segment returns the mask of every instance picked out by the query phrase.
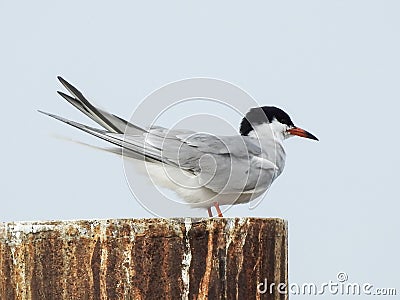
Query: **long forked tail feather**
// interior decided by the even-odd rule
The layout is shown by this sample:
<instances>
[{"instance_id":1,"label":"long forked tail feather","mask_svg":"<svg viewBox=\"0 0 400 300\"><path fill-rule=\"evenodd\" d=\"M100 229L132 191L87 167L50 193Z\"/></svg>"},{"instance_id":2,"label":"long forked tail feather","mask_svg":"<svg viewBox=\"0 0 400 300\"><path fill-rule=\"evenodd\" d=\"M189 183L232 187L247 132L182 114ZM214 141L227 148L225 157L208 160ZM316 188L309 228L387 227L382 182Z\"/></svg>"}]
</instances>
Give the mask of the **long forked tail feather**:
<instances>
[{"instance_id":1,"label":"long forked tail feather","mask_svg":"<svg viewBox=\"0 0 400 300\"><path fill-rule=\"evenodd\" d=\"M127 151L137 155L149 161L155 161L165 163L173 166L177 166L177 164L173 162L162 157L162 155L158 152L145 147L142 143L138 142L126 141L124 138L124 134L120 133L115 133L105 130L99 129L81 124L64 118L53 114L39 110L37 111L41 113L51 117L83 131L104 140L117 146Z\"/></svg>"},{"instance_id":2,"label":"long forked tail feather","mask_svg":"<svg viewBox=\"0 0 400 300\"><path fill-rule=\"evenodd\" d=\"M100 129L84 125L64 118L56 115L39 110L39 112L65 123L76 128L106 141L117 146L125 151L126 155L135 158L139 158L154 162L160 162L177 167L177 164L165 158L159 150L153 148L147 147L143 137L149 132L119 117L98 108L93 105L85 98L81 92L61 77L57 77L63 85L71 94L71 96L59 91L58 94L83 113L102 126L105 129ZM125 139L125 134L132 138Z\"/></svg>"},{"instance_id":3,"label":"long forked tail feather","mask_svg":"<svg viewBox=\"0 0 400 300\"><path fill-rule=\"evenodd\" d=\"M100 125L104 128L111 132L118 133L124 133L141 134L146 132L145 130L119 117L98 108L91 104L83 95L80 91L64 79L58 75L58 79L67 90L69 91L72 96L66 94L58 90L58 94L83 113L89 117Z\"/></svg>"}]
</instances>

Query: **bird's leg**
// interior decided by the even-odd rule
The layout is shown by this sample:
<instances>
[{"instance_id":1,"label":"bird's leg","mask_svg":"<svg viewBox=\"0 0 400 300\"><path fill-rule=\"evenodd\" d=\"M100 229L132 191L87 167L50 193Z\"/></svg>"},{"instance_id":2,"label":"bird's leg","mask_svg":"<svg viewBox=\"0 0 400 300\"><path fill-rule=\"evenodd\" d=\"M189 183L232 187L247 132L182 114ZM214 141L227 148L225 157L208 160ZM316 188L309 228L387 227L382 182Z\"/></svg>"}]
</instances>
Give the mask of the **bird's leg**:
<instances>
[{"instance_id":1,"label":"bird's leg","mask_svg":"<svg viewBox=\"0 0 400 300\"><path fill-rule=\"evenodd\" d=\"M219 206L219 203L217 202L212 203L214 204L214 208L215 207L218 214L218 217L223 217L221 210Z\"/></svg>"},{"instance_id":2,"label":"bird's leg","mask_svg":"<svg viewBox=\"0 0 400 300\"><path fill-rule=\"evenodd\" d=\"M207 209L209 217L213 217L211 209L211 207L207 208Z\"/></svg>"}]
</instances>

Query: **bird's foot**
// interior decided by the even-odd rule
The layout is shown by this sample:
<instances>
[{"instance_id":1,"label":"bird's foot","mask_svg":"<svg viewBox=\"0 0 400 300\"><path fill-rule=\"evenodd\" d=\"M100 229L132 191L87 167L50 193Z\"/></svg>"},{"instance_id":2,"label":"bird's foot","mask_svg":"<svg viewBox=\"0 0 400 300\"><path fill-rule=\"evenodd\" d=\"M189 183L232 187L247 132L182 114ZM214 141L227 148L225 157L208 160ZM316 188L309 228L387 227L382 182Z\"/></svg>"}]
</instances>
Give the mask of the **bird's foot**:
<instances>
[{"instance_id":1,"label":"bird's foot","mask_svg":"<svg viewBox=\"0 0 400 300\"><path fill-rule=\"evenodd\" d=\"M217 212L218 216L219 217L223 217L222 212L219 206L219 203L218 202L214 202L213 204ZM210 206L209 208L207 208L208 215L209 217L213 217L212 211Z\"/></svg>"},{"instance_id":2,"label":"bird's foot","mask_svg":"<svg viewBox=\"0 0 400 300\"><path fill-rule=\"evenodd\" d=\"M223 217L222 212L219 206L219 203L218 202L214 202L214 207L215 207L218 214L218 217Z\"/></svg>"},{"instance_id":3,"label":"bird's foot","mask_svg":"<svg viewBox=\"0 0 400 300\"><path fill-rule=\"evenodd\" d=\"M209 217L213 217L212 210L211 212L211 207L207 208L207 209Z\"/></svg>"}]
</instances>

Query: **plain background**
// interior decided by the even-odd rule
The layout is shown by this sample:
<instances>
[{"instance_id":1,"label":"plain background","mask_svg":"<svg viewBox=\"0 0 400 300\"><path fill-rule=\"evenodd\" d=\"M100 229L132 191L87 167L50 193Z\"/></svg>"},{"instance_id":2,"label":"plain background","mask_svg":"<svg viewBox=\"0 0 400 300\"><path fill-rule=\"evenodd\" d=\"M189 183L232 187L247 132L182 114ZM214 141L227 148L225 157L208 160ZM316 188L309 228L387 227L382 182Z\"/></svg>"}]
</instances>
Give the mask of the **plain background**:
<instances>
[{"instance_id":1,"label":"plain background","mask_svg":"<svg viewBox=\"0 0 400 300\"><path fill-rule=\"evenodd\" d=\"M204 1L198 2L158 1L134 2L76 1L0 2L1 62L0 70L2 111L0 120L2 144L0 221L70 219L152 217L134 199L126 182L121 159L116 156L67 141L64 137L92 144L102 144L93 138L39 114L36 110L41 109L93 125L87 119L59 98L55 91L61 88L55 77L62 74L99 105L127 118L145 96L169 82L192 77L210 77L225 80L241 87L263 104L273 104L285 109L297 124L309 130L320 138L320 143L293 138L286 142L287 162L283 175L276 181L260 206L250 211L247 206L238 206L228 211L226 217L245 216L280 217L289 220L290 282L294 283L335 281L337 272L346 271L350 282L368 282L379 288L400 287L398 279L400 245L399 230L399 149L400 5L398 1L269 1L248 3L228 1ZM310 296L291 296L296 299L308 299Z\"/></svg>"}]
</instances>

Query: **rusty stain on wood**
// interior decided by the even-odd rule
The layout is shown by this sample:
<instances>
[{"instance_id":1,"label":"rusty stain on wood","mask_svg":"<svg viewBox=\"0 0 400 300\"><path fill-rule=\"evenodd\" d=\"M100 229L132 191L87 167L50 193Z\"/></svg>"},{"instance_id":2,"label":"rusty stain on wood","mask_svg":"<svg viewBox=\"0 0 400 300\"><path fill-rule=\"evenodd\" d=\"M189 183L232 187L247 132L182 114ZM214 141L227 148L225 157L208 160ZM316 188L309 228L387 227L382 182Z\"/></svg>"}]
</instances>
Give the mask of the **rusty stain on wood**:
<instances>
[{"instance_id":1,"label":"rusty stain on wood","mask_svg":"<svg viewBox=\"0 0 400 300\"><path fill-rule=\"evenodd\" d=\"M280 219L243 218L180 219L134 219L0 223L0 299L52 299L235 299L287 299L287 294L278 294L277 289L273 289L273 293L260 293L257 289L257 284L265 282L277 284L282 283L287 284L287 223Z\"/></svg>"}]
</instances>

